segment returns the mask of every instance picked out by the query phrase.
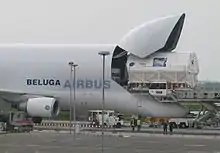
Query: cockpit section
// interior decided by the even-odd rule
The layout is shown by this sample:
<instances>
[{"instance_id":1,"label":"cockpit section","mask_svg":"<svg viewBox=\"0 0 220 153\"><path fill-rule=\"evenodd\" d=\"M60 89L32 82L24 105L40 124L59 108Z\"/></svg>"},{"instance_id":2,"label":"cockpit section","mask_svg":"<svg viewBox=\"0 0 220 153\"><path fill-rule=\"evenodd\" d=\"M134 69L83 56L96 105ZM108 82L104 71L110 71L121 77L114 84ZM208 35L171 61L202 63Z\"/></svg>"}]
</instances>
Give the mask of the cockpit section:
<instances>
[{"instance_id":1,"label":"cockpit section","mask_svg":"<svg viewBox=\"0 0 220 153\"><path fill-rule=\"evenodd\" d=\"M127 66L128 52L118 46L116 46L116 47L113 54L111 68L112 79L117 83L124 87L128 85L128 73Z\"/></svg>"}]
</instances>

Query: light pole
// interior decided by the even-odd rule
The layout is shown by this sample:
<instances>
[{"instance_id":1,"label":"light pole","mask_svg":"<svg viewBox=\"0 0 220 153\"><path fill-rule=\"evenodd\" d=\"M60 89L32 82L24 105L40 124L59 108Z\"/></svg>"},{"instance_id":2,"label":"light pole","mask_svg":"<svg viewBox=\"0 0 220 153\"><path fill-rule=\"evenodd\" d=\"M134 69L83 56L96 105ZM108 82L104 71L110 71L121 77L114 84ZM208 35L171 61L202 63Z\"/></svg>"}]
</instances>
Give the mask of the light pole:
<instances>
[{"instance_id":1,"label":"light pole","mask_svg":"<svg viewBox=\"0 0 220 153\"><path fill-rule=\"evenodd\" d=\"M69 128L70 128L69 131L71 135L72 120L72 79L73 65L74 63L73 62L69 62L70 70L70 102L69 100L70 105L70 109L69 116L70 114L69 119L70 125Z\"/></svg>"},{"instance_id":2,"label":"light pole","mask_svg":"<svg viewBox=\"0 0 220 153\"><path fill-rule=\"evenodd\" d=\"M111 54L107 51L102 51L98 53L100 56L103 56L103 60L102 71L103 72L102 75L102 153L103 153L103 149L104 137L104 116L105 102L104 88L105 74L105 56L109 56L107 55Z\"/></svg>"},{"instance_id":3,"label":"light pole","mask_svg":"<svg viewBox=\"0 0 220 153\"><path fill-rule=\"evenodd\" d=\"M71 135L72 120L72 107L74 107L73 114L74 112L74 118L73 116L74 124L74 139L75 137L75 115L76 117L75 112L75 85L76 73L75 69L78 65L71 61L70 63L69 61L70 71L70 133ZM73 84L72 77L72 72L74 72L74 102L72 105L72 82Z\"/></svg>"},{"instance_id":4,"label":"light pole","mask_svg":"<svg viewBox=\"0 0 220 153\"><path fill-rule=\"evenodd\" d=\"M74 96L73 110L73 114L74 128L74 139L76 135L76 68L78 65L77 64L73 64L74 72L74 91L73 98Z\"/></svg>"}]
</instances>

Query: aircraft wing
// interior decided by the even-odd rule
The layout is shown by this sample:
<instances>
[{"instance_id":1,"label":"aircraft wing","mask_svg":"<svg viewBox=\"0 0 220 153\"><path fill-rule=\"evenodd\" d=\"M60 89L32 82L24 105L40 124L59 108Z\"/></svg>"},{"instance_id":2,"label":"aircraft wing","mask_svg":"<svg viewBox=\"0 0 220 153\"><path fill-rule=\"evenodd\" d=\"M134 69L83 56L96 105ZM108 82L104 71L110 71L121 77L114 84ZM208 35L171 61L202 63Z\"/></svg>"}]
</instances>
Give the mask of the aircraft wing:
<instances>
[{"instance_id":1,"label":"aircraft wing","mask_svg":"<svg viewBox=\"0 0 220 153\"><path fill-rule=\"evenodd\" d=\"M28 93L17 90L10 90L0 89L0 98L6 102L21 102L25 100L23 99L26 99L36 97L52 97L54 96L48 95L38 94L32 93Z\"/></svg>"}]
</instances>

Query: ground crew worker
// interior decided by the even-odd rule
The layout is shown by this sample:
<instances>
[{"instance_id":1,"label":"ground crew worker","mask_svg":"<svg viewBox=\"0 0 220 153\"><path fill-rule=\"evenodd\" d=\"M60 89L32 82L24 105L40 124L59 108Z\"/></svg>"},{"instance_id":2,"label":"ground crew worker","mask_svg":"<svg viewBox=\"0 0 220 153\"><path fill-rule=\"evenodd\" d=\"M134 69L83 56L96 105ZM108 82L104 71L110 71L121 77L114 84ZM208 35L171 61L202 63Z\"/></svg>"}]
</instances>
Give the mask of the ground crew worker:
<instances>
[{"instance_id":1,"label":"ground crew worker","mask_svg":"<svg viewBox=\"0 0 220 153\"><path fill-rule=\"evenodd\" d=\"M171 136L173 131L173 126L172 122L169 122L169 126L170 134Z\"/></svg>"},{"instance_id":2,"label":"ground crew worker","mask_svg":"<svg viewBox=\"0 0 220 153\"><path fill-rule=\"evenodd\" d=\"M136 118L132 117L131 121L130 125L131 123L132 131L136 130L135 129L135 119Z\"/></svg>"},{"instance_id":3,"label":"ground crew worker","mask_svg":"<svg viewBox=\"0 0 220 153\"><path fill-rule=\"evenodd\" d=\"M164 121L163 126L163 134L167 134L167 125L168 127L167 121Z\"/></svg>"},{"instance_id":4,"label":"ground crew worker","mask_svg":"<svg viewBox=\"0 0 220 153\"><path fill-rule=\"evenodd\" d=\"M141 121L138 117L137 121L137 125L138 131L140 131L141 125Z\"/></svg>"},{"instance_id":5,"label":"ground crew worker","mask_svg":"<svg viewBox=\"0 0 220 153\"><path fill-rule=\"evenodd\" d=\"M137 127L137 118L134 118L134 126Z\"/></svg>"}]
</instances>

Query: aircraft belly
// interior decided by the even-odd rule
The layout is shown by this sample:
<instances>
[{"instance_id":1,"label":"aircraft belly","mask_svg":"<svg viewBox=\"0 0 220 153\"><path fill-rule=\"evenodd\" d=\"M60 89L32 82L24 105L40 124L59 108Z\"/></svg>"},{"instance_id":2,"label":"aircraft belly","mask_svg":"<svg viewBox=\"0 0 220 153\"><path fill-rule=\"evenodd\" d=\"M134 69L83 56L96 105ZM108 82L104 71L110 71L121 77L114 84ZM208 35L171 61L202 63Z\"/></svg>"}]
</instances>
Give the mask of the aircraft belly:
<instances>
[{"instance_id":1,"label":"aircraft belly","mask_svg":"<svg viewBox=\"0 0 220 153\"><path fill-rule=\"evenodd\" d=\"M154 99L149 95L143 95L145 96L140 95L136 95L129 93L126 89L122 88L117 84L116 83L112 83L112 88L107 90L105 90L105 109L118 111L118 112L122 113L135 114L139 113L141 115L145 117L181 117L188 113L188 110L181 105L177 103L164 103L157 101ZM102 91L101 89L99 90L95 90L91 91L87 90L80 90L76 91L76 109L79 111L85 111L93 109L102 109ZM69 109L69 102L70 100L69 91L64 95L62 95L65 100L66 101L61 103L61 106L67 108L65 109Z\"/></svg>"},{"instance_id":2,"label":"aircraft belly","mask_svg":"<svg viewBox=\"0 0 220 153\"><path fill-rule=\"evenodd\" d=\"M149 113L147 114L150 114L150 117L181 117L185 116L188 112L188 111L185 107L178 103L173 102L169 103L164 103L156 100L150 95L144 94L146 95L135 95L133 96L137 98L139 109L138 107L139 112L145 116L147 116L146 111L147 109Z\"/></svg>"}]
</instances>

